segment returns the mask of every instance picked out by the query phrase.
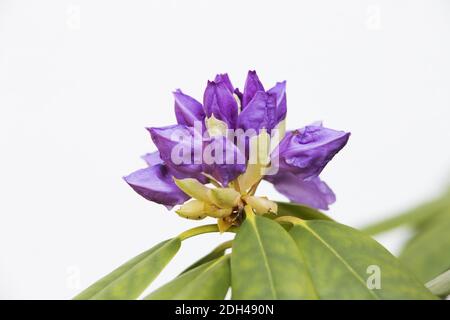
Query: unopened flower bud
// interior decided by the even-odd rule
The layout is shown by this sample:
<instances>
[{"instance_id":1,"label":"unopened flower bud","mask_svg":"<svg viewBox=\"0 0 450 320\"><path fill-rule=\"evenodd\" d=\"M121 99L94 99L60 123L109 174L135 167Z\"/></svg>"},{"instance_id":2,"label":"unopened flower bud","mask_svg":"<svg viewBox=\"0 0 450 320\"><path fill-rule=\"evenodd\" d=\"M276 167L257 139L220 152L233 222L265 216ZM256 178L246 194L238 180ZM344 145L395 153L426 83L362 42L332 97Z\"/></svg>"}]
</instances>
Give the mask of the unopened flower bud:
<instances>
[{"instance_id":1,"label":"unopened flower bud","mask_svg":"<svg viewBox=\"0 0 450 320\"><path fill-rule=\"evenodd\" d=\"M202 184L197 180L192 178L180 179L178 179L174 178L174 181L177 186L185 193L193 198L207 203L211 203L211 200L209 198L208 193L210 189Z\"/></svg>"},{"instance_id":2,"label":"unopened flower bud","mask_svg":"<svg viewBox=\"0 0 450 320\"><path fill-rule=\"evenodd\" d=\"M176 212L179 215L185 218L191 219L198 220L202 219L206 217L206 210L205 210L208 205L201 201L197 200L190 200L192 201L187 202L180 207Z\"/></svg>"},{"instance_id":3,"label":"unopened flower bud","mask_svg":"<svg viewBox=\"0 0 450 320\"><path fill-rule=\"evenodd\" d=\"M250 164L259 164L265 166L269 164L270 160L271 138L266 129L262 128L257 136L250 137L249 163Z\"/></svg>"},{"instance_id":4,"label":"unopened flower bud","mask_svg":"<svg viewBox=\"0 0 450 320\"><path fill-rule=\"evenodd\" d=\"M213 203L220 208L232 208L238 205L240 201L240 193L235 190L232 188L216 188L214 189L210 189L209 192L209 197L212 202Z\"/></svg>"},{"instance_id":5,"label":"unopened flower bud","mask_svg":"<svg viewBox=\"0 0 450 320\"><path fill-rule=\"evenodd\" d=\"M246 170L243 174L238 177L238 184L241 191L242 192L248 191L250 188L261 180L263 176L263 168L258 164L248 164Z\"/></svg>"},{"instance_id":6,"label":"unopened flower bud","mask_svg":"<svg viewBox=\"0 0 450 320\"><path fill-rule=\"evenodd\" d=\"M232 208L219 208L211 206L210 208L209 206L207 213L206 211L206 215L215 218L222 218L230 216L232 214L233 210Z\"/></svg>"},{"instance_id":7,"label":"unopened flower bud","mask_svg":"<svg viewBox=\"0 0 450 320\"><path fill-rule=\"evenodd\" d=\"M268 213L276 213L277 211L277 205L275 202L271 201L266 198L263 197L247 196L244 199L246 203L250 205L255 211L255 213L260 215Z\"/></svg>"},{"instance_id":8,"label":"unopened flower bud","mask_svg":"<svg viewBox=\"0 0 450 320\"><path fill-rule=\"evenodd\" d=\"M225 136L227 132L227 125L226 123L222 121L217 119L214 115L211 115L211 117L206 119L205 122L208 132L208 133L211 137L220 136Z\"/></svg>"}]
</instances>

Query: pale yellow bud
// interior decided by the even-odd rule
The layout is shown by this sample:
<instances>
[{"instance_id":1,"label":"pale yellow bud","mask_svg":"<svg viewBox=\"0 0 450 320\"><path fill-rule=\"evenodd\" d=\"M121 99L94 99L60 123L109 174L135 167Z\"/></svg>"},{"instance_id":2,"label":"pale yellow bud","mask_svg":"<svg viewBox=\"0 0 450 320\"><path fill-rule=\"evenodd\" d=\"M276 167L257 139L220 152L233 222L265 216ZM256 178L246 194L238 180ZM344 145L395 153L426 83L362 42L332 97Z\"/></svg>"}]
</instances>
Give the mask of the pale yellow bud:
<instances>
[{"instance_id":1,"label":"pale yellow bud","mask_svg":"<svg viewBox=\"0 0 450 320\"><path fill-rule=\"evenodd\" d=\"M178 179L174 178L174 181L177 186L185 193L195 199L208 203L212 203L210 199L209 198L208 193L210 189L199 182L198 180L191 178L182 179Z\"/></svg>"},{"instance_id":2,"label":"pale yellow bud","mask_svg":"<svg viewBox=\"0 0 450 320\"><path fill-rule=\"evenodd\" d=\"M240 99L237 94L233 93L233 96L238 106L238 115L241 111L242 107L241 108L241 103Z\"/></svg>"},{"instance_id":3,"label":"pale yellow bud","mask_svg":"<svg viewBox=\"0 0 450 320\"><path fill-rule=\"evenodd\" d=\"M251 164L259 164L265 166L269 164L270 160L271 138L266 129L261 129L258 135L250 138L249 162Z\"/></svg>"},{"instance_id":4,"label":"pale yellow bud","mask_svg":"<svg viewBox=\"0 0 450 320\"><path fill-rule=\"evenodd\" d=\"M247 196L245 198L244 196L244 201L252 207L255 211L255 213L260 215L268 213L277 213L277 205L275 202L271 201L266 198L263 197Z\"/></svg>"},{"instance_id":5,"label":"pale yellow bud","mask_svg":"<svg viewBox=\"0 0 450 320\"><path fill-rule=\"evenodd\" d=\"M238 177L238 184L241 191L243 193L249 189L255 184L259 182L262 178L263 174L263 168L258 164L248 164L246 170L243 174Z\"/></svg>"},{"instance_id":6,"label":"pale yellow bud","mask_svg":"<svg viewBox=\"0 0 450 320\"><path fill-rule=\"evenodd\" d=\"M238 177L239 188L244 195L250 188L261 180L265 172L266 167L270 162L270 158L271 140L270 136L265 129L262 129L257 137L256 135L250 139L249 161L245 173Z\"/></svg>"},{"instance_id":7,"label":"pale yellow bud","mask_svg":"<svg viewBox=\"0 0 450 320\"><path fill-rule=\"evenodd\" d=\"M231 215L233 211L233 209L231 208L225 208L209 207L205 215L216 218L223 218Z\"/></svg>"},{"instance_id":8,"label":"pale yellow bud","mask_svg":"<svg viewBox=\"0 0 450 320\"><path fill-rule=\"evenodd\" d=\"M177 211L176 209L176 213L182 217L189 219L199 220L205 218L206 214L205 210L207 205L203 202L198 200L192 200L188 202L187 202L181 206Z\"/></svg>"},{"instance_id":9,"label":"pale yellow bud","mask_svg":"<svg viewBox=\"0 0 450 320\"><path fill-rule=\"evenodd\" d=\"M214 185L216 187L220 187L218 188L222 187L219 181L212 176L212 175L202 172L201 174L208 178L210 183Z\"/></svg>"},{"instance_id":10,"label":"pale yellow bud","mask_svg":"<svg viewBox=\"0 0 450 320\"><path fill-rule=\"evenodd\" d=\"M240 193L235 190L236 189L230 188L217 188L213 189L209 189L209 198L212 202L214 204L220 208L232 208L236 206L240 203Z\"/></svg>"},{"instance_id":11,"label":"pale yellow bud","mask_svg":"<svg viewBox=\"0 0 450 320\"><path fill-rule=\"evenodd\" d=\"M227 125L226 123L222 121L217 119L214 115L211 115L211 117L206 119L205 123L209 134L212 137L221 136L225 136L227 132Z\"/></svg>"}]
</instances>

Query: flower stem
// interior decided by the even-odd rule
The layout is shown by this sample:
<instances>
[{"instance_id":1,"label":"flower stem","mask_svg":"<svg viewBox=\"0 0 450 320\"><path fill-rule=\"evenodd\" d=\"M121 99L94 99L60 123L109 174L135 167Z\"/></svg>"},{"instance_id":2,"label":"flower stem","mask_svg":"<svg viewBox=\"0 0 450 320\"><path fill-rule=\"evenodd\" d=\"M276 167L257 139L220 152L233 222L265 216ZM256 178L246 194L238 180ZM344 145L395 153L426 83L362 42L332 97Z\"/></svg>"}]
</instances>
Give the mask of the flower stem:
<instances>
[{"instance_id":1,"label":"flower stem","mask_svg":"<svg viewBox=\"0 0 450 320\"><path fill-rule=\"evenodd\" d=\"M229 240L221 244L214 249L213 250L212 252L216 253L220 252L224 252L227 249L231 248L233 240Z\"/></svg>"},{"instance_id":2,"label":"flower stem","mask_svg":"<svg viewBox=\"0 0 450 320\"><path fill-rule=\"evenodd\" d=\"M208 224L210 225L205 225L197 227L187 230L183 232L178 236L182 241L197 235L208 233L219 232L219 228L218 228L217 224ZM234 232L236 230L233 228L231 228L226 231L230 232Z\"/></svg>"}]
</instances>

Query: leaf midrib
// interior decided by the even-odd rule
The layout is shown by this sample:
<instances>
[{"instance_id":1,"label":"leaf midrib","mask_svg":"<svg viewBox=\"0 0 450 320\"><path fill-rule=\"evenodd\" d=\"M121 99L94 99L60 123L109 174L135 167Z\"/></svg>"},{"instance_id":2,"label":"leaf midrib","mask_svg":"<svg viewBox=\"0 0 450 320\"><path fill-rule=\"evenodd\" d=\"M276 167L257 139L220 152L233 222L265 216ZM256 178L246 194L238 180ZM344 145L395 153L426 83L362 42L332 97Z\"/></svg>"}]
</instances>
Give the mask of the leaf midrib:
<instances>
[{"instance_id":1,"label":"leaf midrib","mask_svg":"<svg viewBox=\"0 0 450 320\"><path fill-rule=\"evenodd\" d=\"M261 253L263 257L264 265L266 269L269 280L270 287L274 299L277 299L277 295L273 280L272 273L268 260L267 255L264 249L258 229L256 225L256 219L252 219L250 222L255 232L257 240Z\"/></svg>"}]
</instances>

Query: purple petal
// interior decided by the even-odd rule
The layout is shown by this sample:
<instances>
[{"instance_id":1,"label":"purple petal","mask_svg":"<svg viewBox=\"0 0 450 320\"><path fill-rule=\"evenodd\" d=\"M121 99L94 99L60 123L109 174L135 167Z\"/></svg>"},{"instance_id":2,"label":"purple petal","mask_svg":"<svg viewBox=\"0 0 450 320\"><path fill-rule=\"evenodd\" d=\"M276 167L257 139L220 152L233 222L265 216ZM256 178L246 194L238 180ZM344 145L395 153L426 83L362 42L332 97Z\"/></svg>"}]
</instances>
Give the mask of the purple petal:
<instances>
[{"instance_id":1,"label":"purple petal","mask_svg":"<svg viewBox=\"0 0 450 320\"><path fill-rule=\"evenodd\" d=\"M282 81L284 82L277 82L277 84L272 88L267 91L268 93L275 94L276 96L276 124L279 124L278 123L286 118L287 111L286 90L286 81Z\"/></svg>"},{"instance_id":2,"label":"purple petal","mask_svg":"<svg viewBox=\"0 0 450 320\"><path fill-rule=\"evenodd\" d=\"M318 126L308 126L302 129L289 132L286 135L272 154L272 162L279 165L280 171L291 172L304 179L315 176L318 176L326 165L334 156L338 152L345 146L349 138L350 134L342 131L338 131Z\"/></svg>"},{"instance_id":3,"label":"purple petal","mask_svg":"<svg viewBox=\"0 0 450 320\"><path fill-rule=\"evenodd\" d=\"M148 128L153 141L160 152L160 156L164 163L177 171L194 175L200 173L202 168L201 159L202 140L200 134L198 133L192 128L181 125L174 125L158 128Z\"/></svg>"},{"instance_id":4,"label":"purple petal","mask_svg":"<svg viewBox=\"0 0 450 320\"><path fill-rule=\"evenodd\" d=\"M213 112L213 104L217 104L216 98L215 95L215 89L216 85L215 82L209 81L208 80L207 85L207 86L204 93L203 101L203 105L205 113L207 117L211 117L211 116Z\"/></svg>"},{"instance_id":5,"label":"purple petal","mask_svg":"<svg viewBox=\"0 0 450 320\"><path fill-rule=\"evenodd\" d=\"M204 172L211 175L225 186L231 181L244 172L246 167L244 155L239 150L234 143L225 137L212 137L208 142L205 143L203 153L203 159L204 163L203 168Z\"/></svg>"},{"instance_id":6,"label":"purple petal","mask_svg":"<svg viewBox=\"0 0 450 320\"><path fill-rule=\"evenodd\" d=\"M173 93L175 100L175 111L176 117L178 124L184 125L188 126L193 127L196 121L203 123L205 117L205 113L202 104L193 98L183 93L179 89Z\"/></svg>"},{"instance_id":7,"label":"purple petal","mask_svg":"<svg viewBox=\"0 0 450 320\"><path fill-rule=\"evenodd\" d=\"M216 118L226 123L229 129L235 129L238 112L238 106L232 92L228 88L224 81L216 82L208 81L207 87L204 94L204 106L206 114L209 118L213 114Z\"/></svg>"},{"instance_id":8,"label":"purple petal","mask_svg":"<svg viewBox=\"0 0 450 320\"><path fill-rule=\"evenodd\" d=\"M152 166L158 164L163 164L163 162L161 158L160 159L160 155L159 151L154 151L156 152L148 153L142 156L142 159L146 162L148 166Z\"/></svg>"},{"instance_id":9,"label":"purple petal","mask_svg":"<svg viewBox=\"0 0 450 320\"><path fill-rule=\"evenodd\" d=\"M256 71L249 71L247 77L244 88L242 103L242 109L244 109L253 98L258 91L265 91L263 86L258 77L256 73Z\"/></svg>"},{"instance_id":10,"label":"purple petal","mask_svg":"<svg viewBox=\"0 0 450 320\"><path fill-rule=\"evenodd\" d=\"M291 173L285 173L272 177L268 177L268 180L273 183L276 190L287 197L290 201L310 206L319 209L328 210L328 206L336 201L336 198L333 192L326 183L322 181L317 177L311 179L306 181L299 177Z\"/></svg>"},{"instance_id":11,"label":"purple petal","mask_svg":"<svg viewBox=\"0 0 450 320\"><path fill-rule=\"evenodd\" d=\"M258 91L249 103L245 109L243 109L238 118L238 127L244 129L244 130L253 129L259 132L260 129L265 128L270 132L271 129L273 129L276 123L276 96L273 94L269 94L262 91Z\"/></svg>"},{"instance_id":12,"label":"purple petal","mask_svg":"<svg viewBox=\"0 0 450 320\"><path fill-rule=\"evenodd\" d=\"M220 74L216 75L214 82L219 83L219 82L223 82L230 92L232 93L234 92L234 88L231 82L227 73L223 73L225 74Z\"/></svg>"},{"instance_id":13,"label":"purple petal","mask_svg":"<svg viewBox=\"0 0 450 320\"><path fill-rule=\"evenodd\" d=\"M136 171L128 176L124 177L124 180L140 195L146 199L166 206L169 210L175 205L184 203L189 197L176 186L170 173L167 167L161 164L157 164L157 165Z\"/></svg>"}]
</instances>

